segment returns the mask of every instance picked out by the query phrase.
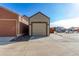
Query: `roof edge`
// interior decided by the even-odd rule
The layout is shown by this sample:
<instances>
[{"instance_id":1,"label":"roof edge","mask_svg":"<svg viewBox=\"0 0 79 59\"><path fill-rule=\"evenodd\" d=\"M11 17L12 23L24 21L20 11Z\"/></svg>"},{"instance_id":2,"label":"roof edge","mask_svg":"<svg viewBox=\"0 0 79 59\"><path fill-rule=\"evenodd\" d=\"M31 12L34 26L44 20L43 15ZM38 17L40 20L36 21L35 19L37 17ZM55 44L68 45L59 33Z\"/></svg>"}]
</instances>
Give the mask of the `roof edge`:
<instances>
[{"instance_id":1,"label":"roof edge","mask_svg":"<svg viewBox=\"0 0 79 59\"><path fill-rule=\"evenodd\" d=\"M20 15L12 11L5 7L1 6L0 7L1 8L2 8L8 11L10 11L10 12L20 16Z\"/></svg>"},{"instance_id":2,"label":"roof edge","mask_svg":"<svg viewBox=\"0 0 79 59\"><path fill-rule=\"evenodd\" d=\"M49 17L41 12L40 11L36 13L29 17L30 18L31 18L36 15L40 13L41 14L49 19L51 17Z\"/></svg>"}]
</instances>

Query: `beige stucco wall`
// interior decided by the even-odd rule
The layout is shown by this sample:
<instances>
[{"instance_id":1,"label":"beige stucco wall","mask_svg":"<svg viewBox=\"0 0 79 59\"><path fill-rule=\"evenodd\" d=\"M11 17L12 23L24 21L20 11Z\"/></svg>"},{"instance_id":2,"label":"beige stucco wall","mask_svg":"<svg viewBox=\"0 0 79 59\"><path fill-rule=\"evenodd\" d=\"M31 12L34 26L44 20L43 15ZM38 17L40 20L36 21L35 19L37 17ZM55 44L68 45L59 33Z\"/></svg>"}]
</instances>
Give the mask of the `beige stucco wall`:
<instances>
[{"instance_id":1,"label":"beige stucco wall","mask_svg":"<svg viewBox=\"0 0 79 59\"><path fill-rule=\"evenodd\" d=\"M46 27L47 25L47 35L49 35L49 25L50 27L49 23L50 24L49 20L50 19L45 16L39 13L31 17L30 18L29 25L30 23L29 28L29 35L32 35L31 32L32 27L31 29L31 23L34 22L46 22L47 23ZM36 28L37 28L37 27L36 26Z\"/></svg>"},{"instance_id":2,"label":"beige stucco wall","mask_svg":"<svg viewBox=\"0 0 79 59\"><path fill-rule=\"evenodd\" d=\"M18 14L18 19L16 21L16 32L17 36L19 36L23 34L21 31L22 31L22 28L23 27L28 25L29 27L29 25L28 18L24 18L23 16L19 15ZM20 26L22 25L22 27ZM27 29L26 28L26 30L27 30Z\"/></svg>"},{"instance_id":3,"label":"beige stucco wall","mask_svg":"<svg viewBox=\"0 0 79 59\"><path fill-rule=\"evenodd\" d=\"M33 22L47 22L49 25L49 19L43 15L41 15L40 13L36 15L31 18L30 19L30 23Z\"/></svg>"},{"instance_id":4,"label":"beige stucco wall","mask_svg":"<svg viewBox=\"0 0 79 59\"><path fill-rule=\"evenodd\" d=\"M27 25L29 24L28 19L27 17L18 16L20 17L19 22L21 22Z\"/></svg>"},{"instance_id":5,"label":"beige stucco wall","mask_svg":"<svg viewBox=\"0 0 79 59\"><path fill-rule=\"evenodd\" d=\"M28 18L27 17L19 16L18 27L18 34L20 35L24 34L22 33L24 30L25 28L27 31L27 26L29 26Z\"/></svg>"}]
</instances>

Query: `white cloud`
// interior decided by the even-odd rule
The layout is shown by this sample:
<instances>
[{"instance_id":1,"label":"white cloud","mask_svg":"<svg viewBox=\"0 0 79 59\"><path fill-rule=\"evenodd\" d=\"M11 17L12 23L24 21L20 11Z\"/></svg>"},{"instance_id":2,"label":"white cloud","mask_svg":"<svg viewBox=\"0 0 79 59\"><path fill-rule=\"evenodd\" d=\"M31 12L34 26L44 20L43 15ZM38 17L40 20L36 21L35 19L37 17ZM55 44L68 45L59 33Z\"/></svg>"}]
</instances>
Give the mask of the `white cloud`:
<instances>
[{"instance_id":1,"label":"white cloud","mask_svg":"<svg viewBox=\"0 0 79 59\"><path fill-rule=\"evenodd\" d=\"M66 28L73 27L79 27L79 17L75 18L67 19L60 20L52 23L50 23L50 27L57 26L61 26Z\"/></svg>"}]
</instances>

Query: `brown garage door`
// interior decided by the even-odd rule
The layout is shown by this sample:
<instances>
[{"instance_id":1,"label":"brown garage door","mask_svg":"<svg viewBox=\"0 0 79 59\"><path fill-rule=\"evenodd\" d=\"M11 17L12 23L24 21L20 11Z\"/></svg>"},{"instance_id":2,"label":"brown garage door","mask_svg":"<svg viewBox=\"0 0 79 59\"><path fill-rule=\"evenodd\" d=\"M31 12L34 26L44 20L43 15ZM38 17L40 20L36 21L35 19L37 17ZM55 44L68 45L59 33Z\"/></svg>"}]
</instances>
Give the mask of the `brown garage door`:
<instances>
[{"instance_id":1,"label":"brown garage door","mask_svg":"<svg viewBox=\"0 0 79 59\"><path fill-rule=\"evenodd\" d=\"M0 36L15 36L16 34L16 22L14 21L4 20L0 20Z\"/></svg>"},{"instance_id":2,"label":"brown garage door","mask_svg":"<svg viewBox=\"0 0 79 59\"><path fill-rule=\"evenodd\" d=\"M46 23L32 23L32 35L37 35L42 36L46 36L47 33L45 32L47 31L46 27Z\"/></svg>"}]
</instances>

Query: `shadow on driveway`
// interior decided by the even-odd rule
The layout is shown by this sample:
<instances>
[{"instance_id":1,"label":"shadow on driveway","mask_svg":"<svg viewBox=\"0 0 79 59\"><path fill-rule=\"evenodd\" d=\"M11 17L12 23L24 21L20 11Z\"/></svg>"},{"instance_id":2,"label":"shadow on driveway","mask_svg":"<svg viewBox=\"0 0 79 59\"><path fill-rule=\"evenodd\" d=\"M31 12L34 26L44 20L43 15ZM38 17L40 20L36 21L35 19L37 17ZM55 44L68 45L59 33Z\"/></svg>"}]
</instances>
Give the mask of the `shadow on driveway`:
<instances>
[{"instance_id":1,"label":"shadow on driveway","mask_svg":"<svg viewBox=\"0 0 79 59\"><path fill-rule=\"evenodd\" d=\"M0 45L5 45L15 43L20 42L24 42L22 41L26 42L24 41L28 42L30 40L38 40L39 38L43 38L48 36L30 36L26 35L22 35L17 37L16 37L12 39L9 41L2 41L4 42L0 41Z\"/></svg>"},{"instance_id":2,"label":"shadow on driveway","mask_svg":"<svg viewBox=\"0 0 79 59\"><path fill-rule=\"evenodd\" d=\"M30 40L30 36L26 35L23 35L16 37L9 41L12 42L16 42L25 41L29 41Z\"/></svg>"}]
</instances>

